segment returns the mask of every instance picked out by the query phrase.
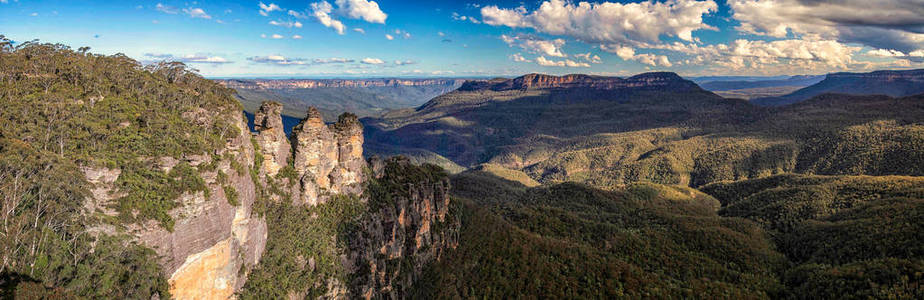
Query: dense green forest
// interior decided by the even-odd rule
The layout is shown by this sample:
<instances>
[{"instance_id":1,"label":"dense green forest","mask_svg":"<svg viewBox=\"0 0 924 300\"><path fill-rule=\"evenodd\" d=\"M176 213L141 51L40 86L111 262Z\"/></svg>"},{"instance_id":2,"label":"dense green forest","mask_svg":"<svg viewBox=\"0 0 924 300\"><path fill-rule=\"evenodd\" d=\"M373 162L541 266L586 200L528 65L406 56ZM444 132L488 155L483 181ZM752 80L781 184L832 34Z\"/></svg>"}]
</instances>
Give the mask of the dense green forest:
<instances>
[{"instance_id":1,"label":"dense green forest","mask_svg":"<svg viewBox=\"0 0 924 300\"><path fill-rule=\"evenodd\" d=\"M463 203L461 245L446 258L431 266L416 287L417 296L428 298L497 298L543 296L567 298L773 298L818 299L871 298L912 299L924 297L924 250L920 242L924 228L924 181L918 177L902 177L781 175L761 179L712 184L699 191L690 188L639 182L611 192L576 183L566 183L529 187L510 179L510 169L499 173L489 168L455 174L453 195Z\"/></svg>"},{"instance_id":2,"label":"dense green forest","mask_svg":"<svg viewBox=\"0 0 924 300\"><path fill-rule=\"evenodd\" d=\"M0 130L0 192L3 200L0 235L0 285L10 287L25 283L15 292L24 297L40 292L46 287L56 287L49 292L84 298L148 298L155 294L169 298L167 285L153 250L144 247L121 233L119 228L125 224L153 220L169 230L174 222L166 212L177 206L176 197L183 192L207 191L195 170L181 163L166 173L151 163L152 157L210 153L225 142L225 138L237 134L237 126L213 115L240 113L241 107L229 90L201 77L180 63L164 63L145 66L121 54L108 56L89 53L87 47L75 50L63 45L27 42L14 45L0 36L0 120L4 120ZM84 200L90 193L83 168L121 168L121 175L115 183L120 195L109 208L115 211L114 215L84 209Z\"/></svg>"}]
</instances>

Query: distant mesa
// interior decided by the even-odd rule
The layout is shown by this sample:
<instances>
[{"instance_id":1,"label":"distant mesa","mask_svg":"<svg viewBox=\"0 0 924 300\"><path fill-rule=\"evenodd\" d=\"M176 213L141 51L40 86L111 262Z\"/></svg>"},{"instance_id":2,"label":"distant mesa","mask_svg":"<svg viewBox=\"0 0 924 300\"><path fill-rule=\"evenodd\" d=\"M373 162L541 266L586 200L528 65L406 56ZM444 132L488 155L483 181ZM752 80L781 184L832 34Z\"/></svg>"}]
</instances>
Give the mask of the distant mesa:
<instances>
[{"instance_id":1,"label":"distant mesa","mask_svg":"<svg viewBox=\"0 0 924 300\"><path fill-rule=\"evenodd\" d=\"M829 73L823 81L783 96L754 99L752 103L765 106L777 106L800 102L825 93L835 93L859 95L885 95L893 97L901 97L924 93L924 68L915 70L893 71L889 70L866 73Z\"/></svg>"},{"instance_id":2,"label":"distant mesa","mask_svg":"<svg viewBox=\"0 0 924 300\"><path fill-rule=\"evenodd\" d=\"M627 78L572 74L561 76L538 74L529 74L512 79L499 78L485 81L466 81L457 91L473 91L484 90L501 91L535 89L557 89L586 88L606 90L613 90L631 88L644 88L649 87L664 90L697 90L701 89L694 83L686 80L673 72L654 72L640 74Z\"/></svg>"}]
</instances>

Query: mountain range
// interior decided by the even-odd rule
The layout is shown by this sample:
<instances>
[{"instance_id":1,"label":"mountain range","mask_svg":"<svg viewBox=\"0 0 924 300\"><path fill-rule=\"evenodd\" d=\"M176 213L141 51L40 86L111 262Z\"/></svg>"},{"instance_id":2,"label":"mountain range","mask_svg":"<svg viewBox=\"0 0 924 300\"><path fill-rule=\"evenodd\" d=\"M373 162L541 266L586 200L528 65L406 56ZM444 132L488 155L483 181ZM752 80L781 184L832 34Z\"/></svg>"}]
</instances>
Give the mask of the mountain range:
<instances>
[{"instance_id":1,"label":"mountain range","mask_svg":"<svg viewBox=\"0 0 924 300\"><path fill-rule=\"evenodd\" d=\"M284 115L298 119L304 117L308 107L316 107L326 119L334 119L341 113L350 112L362 117L379 115L388 110L417 106L436 96L458 88L466 80L462 79L226 79L216 81L236 91L239 100L248 112L253 113L263 101L275 101L285 104Z\"/></svg>"},{"instance_id":2,"label":"mountain range","mask_svg":"<svg viewBox=\"0 0 924 300\"><path fill-rule=\"evenodd\" d=\"M767 106L778 106L802 101L826 93L837 93L859 95L886 95L894 97L907 96L924 93L924 69L893 71L877 71L869 73L834 73L826 75L824 79L816 84L795 91L789 94L777 97L760 98L751 100L755 104Z\"/></svg>"}]
</instances>

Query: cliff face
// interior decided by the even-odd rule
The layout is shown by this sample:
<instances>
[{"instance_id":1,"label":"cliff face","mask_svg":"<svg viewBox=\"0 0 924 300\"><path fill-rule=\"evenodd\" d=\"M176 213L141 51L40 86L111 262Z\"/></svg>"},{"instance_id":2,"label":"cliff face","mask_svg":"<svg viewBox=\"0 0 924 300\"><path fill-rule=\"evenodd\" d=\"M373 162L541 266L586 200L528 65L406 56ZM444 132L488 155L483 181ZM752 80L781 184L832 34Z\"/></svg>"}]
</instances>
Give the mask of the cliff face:
<instances>
[{"instance_id":1,"label":"cliff face","mask_svg":"<svg viewBox=\"0 0 924 300\"><path fill-rule=\"evenodd\" d=\"M678 90L699 89L695 84L682 78L674 73L666 72L643 73L629 78L596 76L577 74L558 76L539 74L529 74L512 79L495 79L488 81L468 81L459 88L460 91L472 91L486 89L496 91L534 89L557 89L580 88L611 90L630 88L657 88L663 90Z\"/></svg>"},{"instance_id":2,"label":"cliff face","mask_svg":"<svg viewBox=\"0 0 924 300\"><path fill-rule=\"evenodd\" d=\"M142 244L156 251L170 286L171 295L177 299L227 299L246 282L245 272L258 263L263 252L267 236L266 220L252 212L255 199L255 186L248 173L240 173L232 166L239 164L249 167L253 165L254 150L243 117L237 114L233 121L238 127L240 134L229 138L224 148L214 155L192 155L180 158L164 157L153 159L151 163L167 172L180 163L186 163L196 169L208 188L208 192L185 193L178 200L181 206L170 211L170 215L176 222L171 231L152 221L127 226L128 232ZM85 176L94 187L92 197L85 202L85 206L111 214L105 207L114 199L120 196L112 185L122 173L117 169L84 169ZM115 230L103 227L104 232ZM212 162L213 157L221 159ZM214 169L205 166L214 165Z\"/></svg>"},{"instance_id":3,"label":"cliff face","mask_svg":"<svg viewBox=\"0 0 924 300\"><path fill-rule=\"evenodd\" d=\"M454 248L458 245L459 220L450 213L449 178L441 171L412 166L407 158L396 157L383 161L374 156L370 161L376 183L380 187L403 184L405 192L394 194L391 201L370 198L371 213L358 225L362 230L357 231L350 237L345 268L354 276L350 286L353 296L368 299L386 296L393 299L407 298L408 290L418 279L426 265L439 259L446 250Z\"/></svg>"},{"instance_id":4,"label":"cliff face","mask_svg":"<svg viewBox=\"0 0 924 300\"><path fill-rule=\"evenodd\" d=\"M325 124L316 109L309 109L307 116L294 130L290 139L293 156L289 164L294 167L293 174L279 174L275 180L283 195L270 195L274 200L291 199L291 203L276 203L292 209L307 209L317 218L330 217L325 211L335 210L344 204L343 199L330 203L338 195L355 195L363 208L353 217L345 217L339 225L353 229L320 238L296 237L310 239L314 243L333 239L340 257L327 257L331 252L318 253L300 250L288 250L283 254L271 252L273 259L294 260L294 265L304 266L294 278L305 276L315 279L315 283L282 292L290 298L300 298L312 295L323 295L328 298L363 297L367 299L384 296L399 298L405 295L427 264L439 258L444 250L456 247L459 223L450 213L449 182L448 175L439 168L414 166L405 158L391 158L386 161L376 158L364 161L362 149L362 126L352 114L343 114L334 124ZM256 139L265 158L260 172L267 182L272 170L278 165L284 165L285 155L277 147L283 135L275 129L279 123L278 104L265 102L257 114ZM315 270L314 261L337 261L335 268L343 272L332 272L319 266ZM271 220L270 231L285 230L291 220L277 226ZM309 242L296 240L274 241L270 243L305 244ZM264 266L260 276L274 276L266 273L275 266Z\"/></svg>"}]
</instances>

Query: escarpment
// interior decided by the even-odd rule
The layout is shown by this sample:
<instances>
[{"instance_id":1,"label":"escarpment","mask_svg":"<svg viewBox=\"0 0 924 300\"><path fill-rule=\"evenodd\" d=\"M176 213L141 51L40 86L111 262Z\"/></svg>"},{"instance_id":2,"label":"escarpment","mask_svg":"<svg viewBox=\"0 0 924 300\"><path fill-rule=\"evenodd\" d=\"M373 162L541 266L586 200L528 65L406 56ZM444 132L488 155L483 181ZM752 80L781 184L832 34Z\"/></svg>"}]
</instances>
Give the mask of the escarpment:
<instances>
[{"instance_id":1,"label":"escarpment","mask_svg":"<svg viewBox=\"0 0 924 300\"><path fill-rule=\"evenodd\" d=\"M241 294L245 297L328 298L374 298L384 296L399 298L405 296L426 265L438 259L445 250L456 247L459 222L450 212L449 183L448 175L440 168L433 166L414 166L405 158L392 158L385 160L374 157L366 161L363 157L363 128L355 116L348 113L341 115L335 123L326 124L317 110L312 107L287 140L281 130L280 104L266 101L255 115L254 145L258 145L257 156L265 159L254 172L260 179L259 194L266 199L268 230L267 253ZM285 279L289 284L278 284Z\"/></svg>"}]
</instances>

